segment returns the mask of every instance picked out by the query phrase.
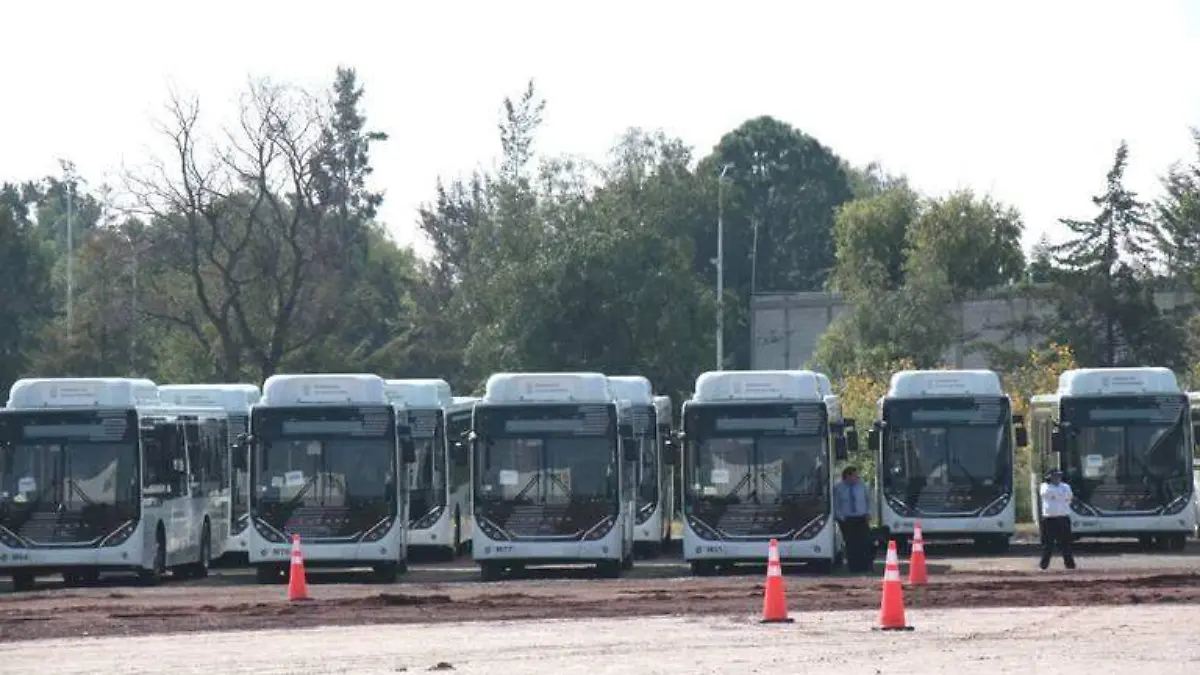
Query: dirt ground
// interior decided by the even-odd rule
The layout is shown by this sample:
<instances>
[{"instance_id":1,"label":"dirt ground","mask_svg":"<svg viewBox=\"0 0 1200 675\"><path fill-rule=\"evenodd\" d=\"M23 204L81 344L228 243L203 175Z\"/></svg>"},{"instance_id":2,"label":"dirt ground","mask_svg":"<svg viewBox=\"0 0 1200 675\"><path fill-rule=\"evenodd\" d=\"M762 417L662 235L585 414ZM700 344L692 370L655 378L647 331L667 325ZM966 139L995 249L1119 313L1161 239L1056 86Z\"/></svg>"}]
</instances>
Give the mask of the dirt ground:
<instances>
[{"instance_id":1,"label":"dirt ground","mask_svg":"<svg viewBox=\"0 0 1200 675\"><path fill-rule=\"evenodd\" d=\"M761 610L762 578L748 575L718 578L673 578L606 580L521 580L492 584L469 583L373 585L311 584L311 603L288 603L282 586L169 586L151 589L111 588L0 596L0 642L46 638L317 626L330 625L689 615L745 616ZM1200 603L1200 574L1182 571L1136 572L1022 572L935 575L929 587L909 591L907 601L914 609ZM879 606L880 580L872 577L813 578L787 577L788 604L797 615L830 610L866 610Z\"/></svg>"},{"instance_id":2,"label":"dirt ground","mask_svg":"<svg viewBox=\"0 0 1200 675\"><path fill-rule=\"evenodd\" d=\"M366 624L674 616L748 616L761 610L763 569L749 569L731 576L692 578L681 560L670 557L639 561L623 580L593 579L590 570L530 570L529 578L482 584L469 557L449 563L416 565L398 584L366 584L362 576L316 571L308 574L312 603L288 603L284 586L258 586L247 568L217 570L205 581L169 582L158 588L141 588L120 579L106 580L101 588L64 589L59 581L44 578L35 592L11 593L6 582L0 590L0 643L28 640L224 630L230 631ZM1136 547L1119 545L1080 550L1080 570L1065 572L1057 559L1050 572L1037 571L1033 549L997 557L932 553L929 564L931 585L906 593L912 609L1105 605L1200 604L1200 546L1179 554L1137 551ZM882 564L871 576L816 576L790 571L786 578L788 605L797 616L832 610L871 610L878 607Z\"/></svg>"},{"instance_id":3,"label":"dirt ground","mask_svg":"<svg viewBox=\"0 0 1200 675\"><path fill-rule=\"evenodd\" d=\"M0 659L6 673L40 672L51 659L58 674L108 673L256 673L349 673L452 672L467 675L513 672L565 675L770 674L835 671L840 675L958 675L962 673L1082 673L1112 675L1139 672L1169 675L1192 673L1200 651L1192 633L1200 615L1199 606L1167 606L958 610L912 610L908 614L913 633L872 632L874 612L805 613L792 625L761 625L746 611L720 616L455 623L245 632L198 633L191 635L0 643Z\"/></svg>"}]
</instances>

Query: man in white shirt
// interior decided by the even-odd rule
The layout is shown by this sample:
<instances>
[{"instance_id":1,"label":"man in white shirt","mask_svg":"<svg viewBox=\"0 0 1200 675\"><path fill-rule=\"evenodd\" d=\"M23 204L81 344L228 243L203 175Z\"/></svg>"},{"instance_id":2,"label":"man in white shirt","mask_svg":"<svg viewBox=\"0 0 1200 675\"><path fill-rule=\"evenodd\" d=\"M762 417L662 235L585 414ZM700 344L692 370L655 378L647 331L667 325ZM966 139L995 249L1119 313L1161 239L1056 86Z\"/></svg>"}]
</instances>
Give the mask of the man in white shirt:
<instances>
[{"instance_id":1,"label":"man in white shirt","mask_svg":"<svg viewBox=\"0 0 1200 675\"><path fill-rule=\"evenodd\" d=\"M1071 529L1070 510L1073 494L1069 485L1062 481L1061 471L1054 469L1049 472L1040 488L1041 516L1041 530L1043 549L1039 567L1044 570L1049 566L1056 542L1062 554L1065 567L1072 570L1076 567L1071 548L1072 533Z\"/></svg>"}]
</instances>

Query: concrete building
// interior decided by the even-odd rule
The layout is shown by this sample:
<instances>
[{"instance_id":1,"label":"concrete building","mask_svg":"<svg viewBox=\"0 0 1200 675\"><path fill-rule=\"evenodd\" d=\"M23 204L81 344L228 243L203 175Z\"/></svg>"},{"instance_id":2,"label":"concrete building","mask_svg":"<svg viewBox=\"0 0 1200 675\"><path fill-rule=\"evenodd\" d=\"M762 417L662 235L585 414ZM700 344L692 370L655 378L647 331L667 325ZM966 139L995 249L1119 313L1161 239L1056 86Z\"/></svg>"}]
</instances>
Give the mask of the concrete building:
<instances>
[{"instance_id":1,"label":"concrete building","mask_svg":"<svg viewBox=\"0 0 1200 675\"><path fill-rule=\"evenodd\" d=\"M835 317L850 307L838 294L813 292L757 294L752 300L751 335L753 342L751 361L753 369L790 369L808 366L819 340ZM986 353L976 348L978 343L989 343L1019 350L1028 350L1042 343L1043 336L1027 333L1013 334L1013 327L1027 320L1053 311L1051 305L1033 298L1029 292L1014 287L994 291L960 304L952 310L959 319L962 337L947 350L944 361L959 368L988 368ZM1155 295L1160 310L1170 311L1191 301L1190 295L1183 292L1163 291Z\"/></svg>"}]
</instances>

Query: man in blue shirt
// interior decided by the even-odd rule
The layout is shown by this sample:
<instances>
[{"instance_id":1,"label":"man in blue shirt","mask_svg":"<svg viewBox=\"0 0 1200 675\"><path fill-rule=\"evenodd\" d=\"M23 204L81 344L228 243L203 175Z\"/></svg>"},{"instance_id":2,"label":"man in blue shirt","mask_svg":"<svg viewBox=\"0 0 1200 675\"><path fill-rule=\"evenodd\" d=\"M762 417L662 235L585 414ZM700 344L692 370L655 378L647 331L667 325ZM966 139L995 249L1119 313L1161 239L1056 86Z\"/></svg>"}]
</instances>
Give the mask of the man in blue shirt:
<instances>
[{"instance_id":1,"label":"man in blue shirt","mask_svg":"<svg viewBox=\"0 0 1200 675\"><path fill-rule=\"evenodd\" d=\"M847 568L850 573L855 574L870 572L874 561L874 547L871 537L866 485L859 478L857 468L853 466L847 466L842 473L842 480L833 487L834 516L838 523L845 543Z\"/></svg>"}]
</instances>

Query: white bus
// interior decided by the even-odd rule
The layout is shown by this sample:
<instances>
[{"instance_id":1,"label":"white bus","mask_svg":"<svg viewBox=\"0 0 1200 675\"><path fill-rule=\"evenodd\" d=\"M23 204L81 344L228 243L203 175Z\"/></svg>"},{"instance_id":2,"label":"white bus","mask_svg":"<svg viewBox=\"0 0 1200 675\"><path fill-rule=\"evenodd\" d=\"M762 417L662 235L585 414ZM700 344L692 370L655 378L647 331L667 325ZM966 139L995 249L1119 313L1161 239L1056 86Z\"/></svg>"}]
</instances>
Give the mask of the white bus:
<instances>
[{"instance_id":1,"label":"white bus","mask_svg":"<svg viewBox=\"0 0 1200 675\"><path fill-rule=\"evenodd\" d=\"M437 551L444 559L453 560L461 549L464 540L463 515L469 511L469 458L463 436L469 428L471 406L453 398L448 382L438 379L393 379L386 382L385 388L388 398L397 408L397 416L406 416L414 439L416 462L409 474L409 519L408 542L410 548ZM454 437L448 430L449 418L456 413L460 425Z\"/></svg>"},{"instance_id":2,"label":"white bus","mask_svg":"<svg viewBox=\"0 0 1200 675\"><path fill-rule=\"evenodd\" d=\"M213 507L228 498L230 477L225 468L229 453L224 412L218 409L186 408L162 405L156 384L148 380L119 378L21 379L10 390L8 406L0 412L0 572L11 575L15 590L30 590L37 576L61 573L69 586L93 583L103 571L135 571L144 583L156 584L169 569L181 577L206 577L209 562L225 545L213 535L229 525L222 510Z\"/></svg>"},{"instance_id":3,"label":"white bus","mask_svg":"<svg viewBox=\"0 0 1200 675\"><path fill-rule=\"evenodd\" d=\"M260 583L280 582L288 576L292 537L299 534L307 567L372 567L378 580L389 584L407 569L407 469L415 451L405 420L397 421L396 410L385 395L383 378L369 374L290 374L271 376L264 384L262 401L251 408L250 461L251 497L250 502L249 559Z\"/></svg>"},{"instance_id":4,"label":"white bus","mask_svg":"<svg viewBox=\"0 0 1200 675\"><path fill-rule=\"evenodd\" d=\"M878 402L876 420L869 434L869 444L876 456L876 514L882 530L903 549L909 544L916 520L921 522L924 539L971 539L980 551L998 553L1006 551L1015 532L1014 446L1025 447L1028 438L1021 417L1013 415L1010 399L1003 390L999 376L991 370L917 370L894 373L888 391Z\"/></svg>"},{"instance_id":5,"label":"white bus","mask_svg":"<svg viewBox=\"0 0 1200 675\"><path fill-rule=\"evenodd\" d=\"M741 563L763 563L769 539L777 539L782 562L806 562L821 571L832 571L842 558L842 543L832 515L833 462L847 457L847 445L858 445L852 420L842 420L837 396L824 394L817 374L810 371L710 371L698 377L692 398L682 404L683 552L694 574L705 575Z\"/></svg>"},{"instance_id":6,"label":"white bus","mask_svg":"<svg viewBox=\"0 0 1200 675\"><path fill-rule=\"evenodd\" d=\"M1188 397L1179 387L1174 373L1165 367L1077 369L1061 373L1057 393L1032 398L1033 471L1030 478L1034 513L1040 521L1040 503L1036 491L1045 471L1058 467L1073 491L1072 530L1076 537L1135 537L1145 546L1182 550L1195 527L1191 410Z\"/></svg>"},{"instance_id":7,"label":"white bus","mask_svg":"<svg viewBox=\"0 0 1200 675\"><path fill-rule=\"evenodd\" d=\"M602 576L618 577L633 558L633 484L623 465L639 458L629 425L617 425L617 405L604 375L595 373L503 373L490 376L483 399L475 404L472 425L472 500L474 511L471 551L485 581L499 578L506 571L519 572L527 565L594 563Z\"/></svg>"},{"instance_id":8,"label":"white bus","mask_svg":"<svg viewBox=\"0 0 1200 675\"><path fill-rule=\"evenodd\" d=\"M642 376L609 376L609 386L619 403L618 417L632 426L633 435L639 447L639 460L626 466L635 489L635 550L648 557L658 557L669 540L671 532L671 502L665 501L674 495L664 487L670 460L675 458L664 452L658 419L659 405L656 401L650 382ZM669 398L667 402L669 415Z\"/></svg>"},{"instance_id":9,"label":"white bus","mask_svg":"<svg viewBox=\"0 0 1200 675\"><path fill-rule=\"evenodd\" d=\"M229 512L229 531L215 535L225 540L224 551L226 557L244 559L248 556L249 488L248 458L243 447L239 446L238 439L249 432L250 407L261 399L261 391L258 386L250 384L172 384L159 386L160 395L164 402L171 405L213 407L225 410L228 422L228 444L231 449L227 470L231 476L231 493L226 507Z\"/></svg>"},{"instance_id":10,"label":"white bus","mask_svg":"<svg viewBox=\"0 0 1200 675\"><path fill-rule=\"evenodd\" d=\"M673 418L673 405L669 396L655 395L654 402L656 419L658 451L663 459L659 501L664 530L663 550L670 549L673 541L673 530L679 507L679 492L678 487L679 477L680 451L676 440Z\"/></svg>"}]
</instances>

